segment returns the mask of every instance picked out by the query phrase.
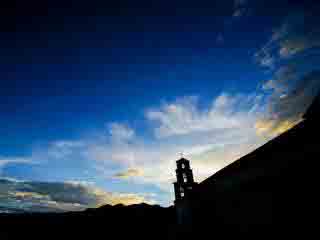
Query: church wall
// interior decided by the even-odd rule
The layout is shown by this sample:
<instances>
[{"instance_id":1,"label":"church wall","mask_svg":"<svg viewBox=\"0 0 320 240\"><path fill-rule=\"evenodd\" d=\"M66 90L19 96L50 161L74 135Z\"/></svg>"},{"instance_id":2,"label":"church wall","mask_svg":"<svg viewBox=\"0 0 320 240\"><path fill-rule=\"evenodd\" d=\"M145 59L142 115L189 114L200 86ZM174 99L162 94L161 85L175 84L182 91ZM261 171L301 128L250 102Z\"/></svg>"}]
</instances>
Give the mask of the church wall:
<instances>
[{"instance_id":1,"label":"church wall","mask_svg":"<svg viewBox=\"0 0 320 240\"><path fill-rule=\"evenodd\" d=\"M308 220L304 218L307 212L312 212L314 205L312 199L315 198L318 181L312 170L317 169L317 162L320 158L320 142L318 138L319 128L308 123L304 123L280 139L276 139L273 144L256 154L247 156L249 164L245 163L227 171L226 175L221 174L216 178L212 178L203 184L201 183L193 194L193 203L195 210L194 219L197 223L197 232L211 234L212 228L216 228L215 233L228 234L228 229L237 234L274 233L279 231L285 234L289 231L297 231L307 227L304 222Z\"/></svg>"}]
</instances>

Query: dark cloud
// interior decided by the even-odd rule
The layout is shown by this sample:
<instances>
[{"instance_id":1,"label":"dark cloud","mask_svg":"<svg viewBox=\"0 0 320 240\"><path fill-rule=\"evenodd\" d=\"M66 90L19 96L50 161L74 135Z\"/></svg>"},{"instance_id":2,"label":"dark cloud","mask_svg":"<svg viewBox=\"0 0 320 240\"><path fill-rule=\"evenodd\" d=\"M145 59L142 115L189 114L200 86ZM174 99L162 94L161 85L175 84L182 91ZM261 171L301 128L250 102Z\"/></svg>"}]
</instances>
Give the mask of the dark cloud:
<instances>
[{"instance_id":1,"label":"dark cloud","mask_svg":"<svg viewBox=\"0 0 320 240\"><path fill-rule=\"evenodd\" d=\"M280 25L274 30L269 39L259 51L255 54L255 58L261 66L269 68L272 78L264 82L262 89L268 94L266 96L267 110L264 117L257 124L258 132L274 136L279 134L289 129L301 120L303 115L312 102L315 97L319 92L320 86L320 69L317 64L320 60L320 55L318 54L320 43L319 16L313 8L306 4L304 8L293 8L289 11L289 15L285 17Z\"/></svg>"},{"instance_id":2,"label":"dark cloud","mask_svg":"<svg viewBox=\"0 0 320 240\"><path fill-rule=\"evenodd\" d=\"M270 105L270 109L275 117L280 121L286 119L295 119L300 117L307 109L306 109L311 103L314 98L319 91L320 87L320 71L314 71L299 79L296 80L293 72L287 72L287 74L282 74L282 78L279 78L279 84L282 83L283 91L276 92L273 96ZM287 81L292 77L292 83Z\"/></svg>"},{"instance_id":3,"label":"dark cloud","mask_svg":"<svg viewBox=\"0 0 320 240\"><path fill-rule=\"evenodd\" d=\"M262 66L274 69L278 67L286 60L299 57L301 54L305 53L309 50L313 50L320 47L320 31L318 26L320 20L319 16L315 11L315 10L309 7L304 9L295 9L291 10L289 15L285 17L283 21L273 32L269 39L260 50L255 53L255 60Z\"/></svg>"},{"instance_id":4,"label":"dark cloud","mask_svg":"<svg viewBox=\"0 0 320 240\"><path fill-rule=\"evenodd\" d=\"M52 212L75 211L79 211L91 207L97 207L106 204L110 204L112 205L120 203L125 204L130 204L144 202L148 202L143 195L128 193L113 193L107 192L95 187L89 183L75 182L35 182L19 181L7 179L0 179L0 212L19 212L23 211L34 212Z\"/></svg>"},{"instance_id":5,"label":"dark cloud","mask_svg":"<svg viewBox=\"0 0 320 240\"><path fill-rule=\"evenodd\" d=\"M266 90L271 90L271 94L268 98L267 103L267 111L265 117L258 122L256 126L259 133L272 136L278 135L287 130L302 120L304 114L315 98L320 92L320 71L318 70L312 71L305 74L299 78L296 70L289 68L282 68L275 73L275 78L265 83L264 88Z\"/></svg>"}]
</instances>

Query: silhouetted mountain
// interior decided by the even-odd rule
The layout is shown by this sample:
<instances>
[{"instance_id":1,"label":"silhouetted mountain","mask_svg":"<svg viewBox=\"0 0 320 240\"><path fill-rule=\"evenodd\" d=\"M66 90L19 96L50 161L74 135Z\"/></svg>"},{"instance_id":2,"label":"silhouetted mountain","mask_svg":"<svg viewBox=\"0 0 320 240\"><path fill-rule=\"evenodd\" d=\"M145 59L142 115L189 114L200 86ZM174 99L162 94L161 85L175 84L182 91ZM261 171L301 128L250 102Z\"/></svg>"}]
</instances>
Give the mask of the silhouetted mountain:
<instances>
[{"instance_id":1,"label":"silhouetted mountain","mask_svg":"<svg viewBox=\"0 0 320 240\"><path fill-rule=\"evenodd\" d=\"M1 214L0 219L1 239L86 239L106 239L116 237L116 239L150 239L150 235L154 239L167 239L169 230L174 225L175 217L175 213L173 208L163 208L159 206L152 206L145 204L127 206L120 205L112 206L108 205L95 209L91 209L81 212L57 213L34 213L12 214Z\"/></svg>"}]
</instances>

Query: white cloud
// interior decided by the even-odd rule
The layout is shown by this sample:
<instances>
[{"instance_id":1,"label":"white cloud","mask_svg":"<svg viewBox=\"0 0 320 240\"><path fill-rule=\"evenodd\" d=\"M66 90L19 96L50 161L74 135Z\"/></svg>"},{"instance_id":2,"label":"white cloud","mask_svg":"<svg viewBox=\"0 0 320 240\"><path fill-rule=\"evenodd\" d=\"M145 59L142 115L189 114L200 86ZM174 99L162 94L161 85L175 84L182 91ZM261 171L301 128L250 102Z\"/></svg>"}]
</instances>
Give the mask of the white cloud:
<instances>
[{"instance_id":1,"label":"white cloud","mask_svg":"<svg viewBox=\"0 0 320 240\"><path fill-rule=\"evenodd\" d=\"M252 116L248 113L253 105L247 100L252 100L240 95L234 96L226 94L222 94L214 100L208 109L201 110L198 106L197 98L191 97L182 98L173 103L165 103L158 109L152 109L147 111L146 114L147 119L156 123L156 126L154 130L156 137L161 138L177 135L185 135L198 132L206 132L221 129L237 128L249 125L253 120Z\"/></svg>"},{"instance_id":2,"label":"white cloud","mask_svg":"<svg viewBox=\"0 0 320 240\"><path fill-rule=\"evenodd\" d=\"M263 125L257 125L264 113L263 96L255 94L244 95L223 93L215 98L205 107L201 107L198 97L183 97L171 102L165 102L157 107L150 108L145 110L145 116L146 126L151 126L151 131L153 135L148 138L142 137L138 131L120 123L113 123L107 124L107 129L101 130L101 137L85 137L76 141L57 141L48 145L47 149L42 149L41 153L33 154L34 160L43 159L50 159L54 156L55 160L68 161L72 159L81 159L96 167L100 176L108 180L127 181L130 186L141 185L154 186L157 191L162 191L168 198L161 202L166 205L170 202L168 195L172 190L172 183L175 179L175 164L180 152L184 152L187 158L191 159L196 181L201 181L213 174L217 171L266 142L271 136L261 138L257 133L261 132L258 127ZM144 198L143 193L135 194L136 198L130 193L112 193L104 194L102 190L91 186L85 189L83 184L66 182L67 186L91 191L89 195L95 194L96 204L105 203L125 202L144 201L154 202L156 199ZM52 193L40 192L45 196L49 194L51 203L56 202L64 209L71 208L66 201L62 202L61 194L57 200ZM16 197L31 197L39 202L39 192L32 189L21 193L17 192ZM88 206L88 202L82 203L72 197L71 203ZM277 85L270 82L264 86L272 91ZM80 208L78 206L72 205L73 208ZM62 197L67 199L67 193Z\"/></svg>"},{"instance_id":3,"label":"white cloud","mask_svg":"<svg viewBox=\"0 0 320 240\"><path fill-rule=\"evenodd\" d=\"M46 159L64 162L74 159L80 159L94 166L103 177L113 181L116 175L123 181L128 181L129 184L149 184L167 193L172 191L172 183L175 179L175 163L181 151L191 159L195 174L195 178L199 181L204 179L233 161L238 157L250 151L254 145L262 143L261 139L257 137L254 126L261 111L261 96L255 94L247 95L223 93L211 101L207 107L200 107L199 98L190 96L179 98L175 101L164 103L157 107L150 108L145 110L145 116L146 126L151 126L152 136L148 138L142 137L139 132L127 125L116 123L107 124L107 130L101 131L101 136L87 137L74 141L58 141L48 144L46 148L33 154L34 159Z\"/></svg>"},{"instance_id":4,"label":"white cloud","mask_svg":"<svg viewBox=\"0 0 320 240\"><path fill-rule=\"evenodd\" d=\"M274 53L274 49L276 49L276 47L274 44L273 39L266 44L260 50L255 53L254 58L255 60L260 66L265 67L271 69L273 69L275 66L277 59Z\"/></svg>"},{"instance_id":5,"label":"white cloud","mask_svg":"<svg viewBox=\"0 0 320 240\"><path fill-rule=\"evenodd\" d=\"M141 185L154 186L156 191L162 190L167 199L161 202L166 205L170 202L168 193L172 192L172 183L175 179L175 164L180 152L184 152L187 158L191 159L196 181L201 181L227 165L265 143L271 136L262 137L258 135L269 125L261 122L265 113L265 105L262 95L252 94L247 95L223 93L215 98L204 108L197 97L183 97L171 102L165 102L156 107L145 109L145 116L146 126L151 126L151 131L153 135L147 138L143 137L139 131L121 123L113 123L107 124L107 129L102 129L101 136L85 137L76 141L57 141L50 144L39 153L33 154L33 160L50 159L68 161L76 159L80 159L96 167L100 176L111 181L116 180L127 181L130 186ZM148 198L142 193L138 194L126 193L104 193L104 191L93 186L84 189L84 183L65 183L69 187L90 191L90 196L94 195L96 203L115 203L120 201L131 203L141 201L153 202L157 199ZM46 204L51 207L55 204L64 209L78 208L91 205L87 202L79 202L79 198L75 199L61 193L64 199L56 199L54 193L42 192L31 189L22 193L17 191L16 197L31 198L39 202L39 193L43 194L44 199L48 194L49 198ZM285 83L284 79L291 71L278 71L278 82L275 78L265 84L264 88L273 91ZM284 123L281 128L276 129L278 135L285 127L292 126ZM76 205L69 206L69 202L64 200L70 200L71 203ZM84 200L89 198L80 198Z\"/></svg>"},{"instance_id":6,"label":"white cloud","mask_svg":"<svg viewBox=\"0 0 320 240\"><path fill-rule=\"evenodd\" d=\"M118 141L113 141L109 144L100 143L90 147L89 152L90 159L95 159L100 168L105 169L105 174L112 177L116 175L135 184L152 184L165 191L172 191L171 184L174 180L175 162L179 156L179 152L184 152L187 157L191 157L196 179L202 180L233 161L238 157L252 150L252 146L260 145L264 140L256 136L254 125L261 111L261 96L255 95L233 95L225 93L212 100L207 108L200 108L198 97L186 97L180 98L173 102L167 102L157 107L145 111L146 120L153 130L154 138L145 139L136 134L131 134L129 144L126 137ZM122 171L111 172L108 166L112 163L120 164ZM127 127L126 132L135 132ZM127 169L136 169L131 172Z\"/></svg>"},{"instance_id":7,"label":"white cloud","mask_svg":"<svg viewBox=\"0 0 320 240\"><path fill-rule=\"evenodd\" d=\"M85 146L85 143L80 141L73 141L67 140L69 141L63 140L59 141L55 141L49 144L48 149L48 157L51 157L57 159L66 158L71 155L73 154L73 152L78 150Z\"/></svg>"},{"instance_id":8,"label":"white cloud","mask_svg":"<svg viewBox=\"0 0 320 240\"><path fill-rule=\"evenodd\" d=\"M112 140L118 142L124 141L128 141L132 139L135 135L135 134L134 130L122 124L116 123L112 123L108 125L110 135Z\"/></svg>"},{"instance_id":9,"label":"white cloud","mask_svg":"<svg viewBox=\"0 0 320 240\"><path fill-rule=\"evenodd\" d=\"M1 172L3 168L9 165L14 164L34 164L35 162L30 159L26 158L8 158L0 157L0 174L1 176Z\"/></svg>"}]
</instances>

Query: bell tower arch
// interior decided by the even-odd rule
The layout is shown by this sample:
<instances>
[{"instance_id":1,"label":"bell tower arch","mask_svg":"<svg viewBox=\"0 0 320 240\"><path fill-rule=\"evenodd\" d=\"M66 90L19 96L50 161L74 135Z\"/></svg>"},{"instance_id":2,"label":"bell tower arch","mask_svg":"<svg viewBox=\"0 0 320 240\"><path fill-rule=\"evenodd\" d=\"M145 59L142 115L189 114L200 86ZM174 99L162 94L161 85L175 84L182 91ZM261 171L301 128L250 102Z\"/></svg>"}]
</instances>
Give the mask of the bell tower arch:
<instances>
[{"instance_id":1,"label":"bell tower arch","mask_svg":"<svg viewBox=\"0 0 320 240\"><path fill-rule=\"evenodd\" d=\"M176 172L176 176L177 180L174 184L175 196L175 201L179 201L182 200L187 197L189 193L193 188L195 183L194 181L193 174L192 170L190 166L190 161L184 158L180 158L176 163L177 167Z\"/></svg>"}]
</instances>

